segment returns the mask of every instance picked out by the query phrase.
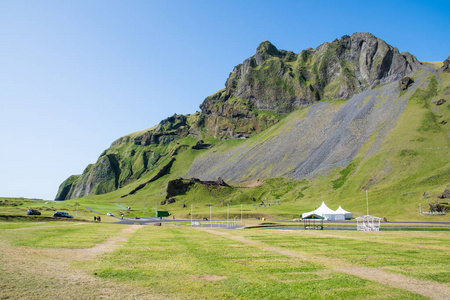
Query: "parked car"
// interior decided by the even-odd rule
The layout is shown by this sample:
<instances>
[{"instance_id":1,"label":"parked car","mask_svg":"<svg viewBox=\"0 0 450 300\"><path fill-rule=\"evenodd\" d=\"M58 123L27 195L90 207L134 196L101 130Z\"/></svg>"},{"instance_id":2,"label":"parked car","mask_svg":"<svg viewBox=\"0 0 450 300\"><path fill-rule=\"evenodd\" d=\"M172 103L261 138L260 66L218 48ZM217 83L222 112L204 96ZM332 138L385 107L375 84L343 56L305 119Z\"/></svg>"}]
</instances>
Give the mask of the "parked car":
<instances>
[{"instance_id":1,"label":"parked car","mask_svg":"<svg viewBox=\"0 0 450 300\"><path fill-rule=\"evenodd\" d=\"M108 211L107 216L113 216L113 213L111 212L109 212Z\"/></svg>"},{"instance_id":2,"label":"parked car","mask_svg":"<svg viewBox=\"0 0 450 300\"><path fill-rule=\"evenodd\" d=\"M28 209L27 211L27 215L41 215L41 212L37 211L39 210L32 209Z\"/></svg>"},{"instance_id":3,"label":"parked car","mask_svg":"<svg viewBox=\"0 0 450 300\"><path fill-rule=\"evenodd\" d=\"M65 212L55 212L53 215L53 217L58 217L69 218L73 218L73 216Z\"/></svg>"}]
</instances>

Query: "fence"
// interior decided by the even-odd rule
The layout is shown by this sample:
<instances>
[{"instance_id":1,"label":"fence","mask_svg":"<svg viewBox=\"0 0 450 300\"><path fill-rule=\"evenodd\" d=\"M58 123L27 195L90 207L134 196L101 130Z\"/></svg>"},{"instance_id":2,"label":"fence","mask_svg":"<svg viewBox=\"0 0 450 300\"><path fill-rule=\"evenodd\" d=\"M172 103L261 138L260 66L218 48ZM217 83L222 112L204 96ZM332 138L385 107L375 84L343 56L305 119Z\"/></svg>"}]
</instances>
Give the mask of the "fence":
<instances>
[{"instance_id":1,"label":"fence","mask_svg":"<svg viewBox=\"0 0 450 300\"><path fill-rule=\"evenodd\" d=\"M221 221L193 221L191 222L191 226L208 227L213 227L230 228L234 228L239 227L244 225L242 221L241 220L237 220L235 219L236 220L225 221L227 220Z\"/></svg>"},{"instance_id":2,"label":"fence","mask_svg":"<svg viewBox=\"0 0 450 300\"><path fill-rule=\"evenodd\" d=\"M422 212L422 215L430 216L439 215L444 215L447 213L443 212Z\"/></svg>"}]
</instances>

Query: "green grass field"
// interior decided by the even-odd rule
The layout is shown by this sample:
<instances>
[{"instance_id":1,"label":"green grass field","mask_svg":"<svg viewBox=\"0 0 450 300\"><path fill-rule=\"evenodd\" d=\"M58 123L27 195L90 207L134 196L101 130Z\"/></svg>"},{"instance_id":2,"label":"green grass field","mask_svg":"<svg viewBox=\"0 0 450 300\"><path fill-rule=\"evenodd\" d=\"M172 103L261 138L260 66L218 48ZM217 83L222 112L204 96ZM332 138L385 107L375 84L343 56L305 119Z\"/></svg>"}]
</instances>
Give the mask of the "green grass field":
<instances>
[{"instance_id":1,"label":"green grass field","mask_svg":"<svg viewBox=\"0 0 450 300\"><path fill-rule=\"evenodd\" d=\"M354 299L363 297L369 299L438 299L450 289L450 277L449 266L450 235L444 231L421 231L359 232L355 230L321 231L263 229L225 229L193 228L182 224L172 225L165 223L162 227L136 225L132 226L100 223L78 222L0 222L0 267L0 299L235 299Z\"/></svg>"}]
</instances>

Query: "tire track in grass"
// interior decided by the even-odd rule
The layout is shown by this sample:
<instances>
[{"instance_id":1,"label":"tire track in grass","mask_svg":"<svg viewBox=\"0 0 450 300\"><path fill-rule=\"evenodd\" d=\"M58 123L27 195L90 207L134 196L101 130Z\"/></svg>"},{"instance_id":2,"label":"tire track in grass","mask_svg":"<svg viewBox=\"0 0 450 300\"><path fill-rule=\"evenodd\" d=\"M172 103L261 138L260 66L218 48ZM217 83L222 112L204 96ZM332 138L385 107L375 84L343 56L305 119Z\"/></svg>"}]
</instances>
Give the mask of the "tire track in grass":
<instances>
[{"instance_id":1,"label":"tire track in grass","mask_svg":"<svg viewBox=\"0 0 450 300\"><path fill-rule=\"evenodd\" d=\"M109 238L103 242L94 246L93 248L83 249L82 257L79 258L79 260L90 260L94 259L98 255L112 252L122 244L120 243L126 242L138 229L142 228L142 225L131 225L121 230L120 233Z\"/></svg>"},{"instance_id":2,"label":"tire track in grass","mask_svg":"<svg viewBox=\"0 0 450 300\"><path fill-rule=\"evenodd\" d=\"M355 266L338 259L325 257L315 256L284 249L280 247L271 246L262 242L239 236L236 236L230 233L203 228L195 228L205 232L221 236L251 246L257 247L263 250L273 252L326 266L330 272L338 272L343 273L392 287L404 290L437 300L446 300L450 299L450 286L446 284L409 277L404 275L391 273L377 268Z\"/></svg>"}]
</instances>

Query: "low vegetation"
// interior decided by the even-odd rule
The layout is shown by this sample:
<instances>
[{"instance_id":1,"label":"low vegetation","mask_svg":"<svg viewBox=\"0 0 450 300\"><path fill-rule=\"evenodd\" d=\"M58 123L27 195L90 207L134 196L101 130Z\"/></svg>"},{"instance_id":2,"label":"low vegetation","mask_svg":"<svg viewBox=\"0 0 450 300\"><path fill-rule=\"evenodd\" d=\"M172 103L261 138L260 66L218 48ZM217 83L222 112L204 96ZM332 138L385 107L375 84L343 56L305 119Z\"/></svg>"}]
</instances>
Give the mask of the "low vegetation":
<instances>
[{"instance_id":1,"label":"low vegetation","mask_svg":"<svg viewBox=\"0 0 450 300\"><path fill-rule=\"evenodd\" d=\"M353 272L360 267L368 267L378 272L387 272L394 280L398 274L435 284L449 284L450 274L447 269L449 261L445 253L450 250L450 240L445 232L424 233L420 232L385 232L373 233L350 231L319 231L251 229L231 230L201 230L180 225L146 226L125 227L113 224L95 223L13 223L0 221L0 262L2 266L0 297L20 299L71 299L75 297L86 299L111 298L168 299L290 299L297 298L320 299L349 299L361 297L372 299L425 299L418 291L409 291L407 287L380 283L374 278L370 280L346 273L346 268L352 267ZM433 289L424 287L426 293Z\"/></svg>"}]
</instances>

